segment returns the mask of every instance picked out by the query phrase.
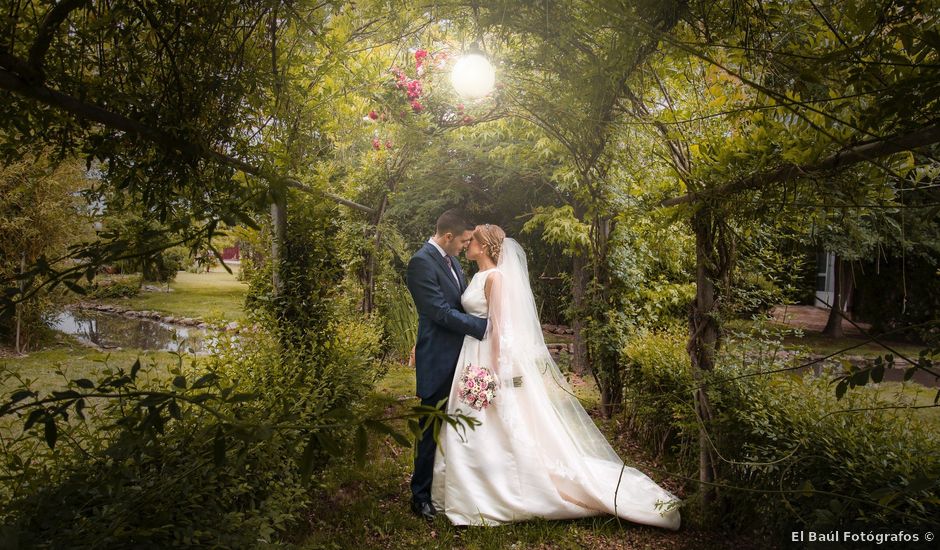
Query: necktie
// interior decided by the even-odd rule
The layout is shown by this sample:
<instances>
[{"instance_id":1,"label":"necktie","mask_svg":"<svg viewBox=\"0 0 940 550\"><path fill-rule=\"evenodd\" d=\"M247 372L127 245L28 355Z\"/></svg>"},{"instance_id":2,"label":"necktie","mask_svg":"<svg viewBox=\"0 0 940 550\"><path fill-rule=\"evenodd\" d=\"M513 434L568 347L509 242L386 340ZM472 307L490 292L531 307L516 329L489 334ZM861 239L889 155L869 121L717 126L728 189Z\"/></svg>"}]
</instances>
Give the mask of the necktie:
<instances>
[{"instance_id":1,"label":"necktie","mask_svg":"<svg viewBox=\"0 0 940 550\"><path fill-rule=\"evenodd\" d=\"M448 255L443 256L448 267L451 271L459 287L460 283L455 270L450 256Z\"/></svg>"}]
</instances>

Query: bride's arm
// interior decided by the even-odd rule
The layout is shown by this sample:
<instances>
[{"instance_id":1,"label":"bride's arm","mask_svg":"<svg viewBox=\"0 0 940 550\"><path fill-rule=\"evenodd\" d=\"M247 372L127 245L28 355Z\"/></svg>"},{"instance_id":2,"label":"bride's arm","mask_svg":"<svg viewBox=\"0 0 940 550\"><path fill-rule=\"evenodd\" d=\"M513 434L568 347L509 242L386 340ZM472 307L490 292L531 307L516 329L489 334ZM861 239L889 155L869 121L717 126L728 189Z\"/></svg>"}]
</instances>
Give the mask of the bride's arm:
<instances>
[{"instance_id":1,"label":"bride's arm","mask_svg":"<svg viewBox=\"0 0 940 550\"><path fill-rule=\"evenodd\" d=\"M486 338L490 346L490 356L493 364L490 366L499 376L500 372L499 364L500 354L500 338L505 327L503 322L504 316L502 294L502 275L497 269L488 274L484 287L484 292L488 307L488 322Z\"/></svg>"}]
</instances>

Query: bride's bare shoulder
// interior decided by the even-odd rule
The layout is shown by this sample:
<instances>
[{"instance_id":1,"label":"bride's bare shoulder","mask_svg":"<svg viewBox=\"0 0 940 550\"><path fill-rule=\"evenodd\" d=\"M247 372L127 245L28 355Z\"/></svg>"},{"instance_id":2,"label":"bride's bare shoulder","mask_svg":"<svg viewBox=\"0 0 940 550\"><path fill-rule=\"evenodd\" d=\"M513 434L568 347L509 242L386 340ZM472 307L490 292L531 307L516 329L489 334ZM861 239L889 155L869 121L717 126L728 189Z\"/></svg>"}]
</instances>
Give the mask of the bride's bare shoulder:
<instances>
[{"instance_id":1,"label":"bride's bare shoulder","mask_svg":"<svg viewBox=\"0 0 940 550\"><path fill-rule=\"evenodd\" d=\"M493 284L502 281L502 273L496 268L492 268L486 275L486 279L484 285L484 290L487 297Z\"/></svg>"}]
</instances>

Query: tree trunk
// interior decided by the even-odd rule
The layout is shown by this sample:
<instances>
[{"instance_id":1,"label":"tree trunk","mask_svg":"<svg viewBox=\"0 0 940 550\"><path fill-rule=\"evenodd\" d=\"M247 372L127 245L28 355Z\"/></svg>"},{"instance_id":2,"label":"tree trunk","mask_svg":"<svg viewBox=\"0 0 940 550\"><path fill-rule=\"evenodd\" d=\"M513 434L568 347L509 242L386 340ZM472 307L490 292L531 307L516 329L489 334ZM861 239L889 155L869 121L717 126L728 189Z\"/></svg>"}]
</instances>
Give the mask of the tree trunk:
<instances>
[{"instance_id":1,"label":"tree trunk","mask_svg":"<svg viewBox=\"0 0 940 550\"><path fill-rule=\"evenodd\" d=\"M833 338L842 338L844 335L842 327L843 312L844 278L844 269L843 260L840 256L836 256L834 264L834 287L832 301L830 305L830 311L826 326L823 331L823 335Z\"/></svg>"},{"instance_id":2,"label":"tree trunk","mask_svg":"<svg viewBox=\"0 0 940 550\"><path fill-rule=\"evenodd\" d=\"M21 346L22 303L19 301L15 303L16 318L15 341L15 352L18 354L22 353L22 348L26 346ZM21 255L21 260L20 273L22 274L26 269L26 262L25 251ZM18 284L20 298L23 294L23 287L24 283L21 279Z\"/></svg>"},{"instance_id":3,"label":"tree trunk","mask_svg":"<svg viewBox=\"0 0 940 550\"><path fill-rule=\"evenodd\" d=\"M375 232L373 240L373 249L367 253L364 263L362 276L363 292L363 296L362 309L365 314L371 314L375 307L375 282L376 260L378 254L381 246L382 234L380 227L381 222L388 205L388 195L384 194L375 215L374 222Z\"/></svg>"},{"instance_id":4,"label":"tree trunk","mask_svg":"<svg viewBox=\"0 0 940 550\"><path fill-rule=\"evenodd\" d=\"M272 286L275 297L282 294L284 281L281 272L281 268L282 252L285 247L287 232L286 189L282 189L280 193L275 193L275 199L271 206L272 228L273 228L271 258L272 266Z\"/></svg>"},{"instance_id":5,"label":"tree trunk","mask_svg":"<svg viewBox=\"0 0 940 550\"><path fill-rule=\"evenodd\" d=\"M701 420L699 443L700 480L702 484L703 505L707 508L715 502L716 494L712 484L714 480L714 464L710 449L710 441L706 432L713 415L708 398L703 373L713 370L719 333L719 329L715 315L714 255L715 247L715 233L713 221L713 214L708 208L703 208L693 216L692 222L696 237L696 299L690 321L690 339L687 347L693 368L693 374L699 387L695 395L695 408Z\"/></svg>"},{"instance_id":6,"label":"tree trunk","mask_svg":"<svg viewBox=\"0 0 940 550\"><path fill-rule=\"evenodd\" d=\"M572 292L573 310L576 312L571 322L574 335L574 350L571 360L571 369L577 374L582 376L588 371L589 365L582 316L587 281L585 273L586 262L584 257L577 254L573 256L571 287Z\"/></svg>"}]
</instances>

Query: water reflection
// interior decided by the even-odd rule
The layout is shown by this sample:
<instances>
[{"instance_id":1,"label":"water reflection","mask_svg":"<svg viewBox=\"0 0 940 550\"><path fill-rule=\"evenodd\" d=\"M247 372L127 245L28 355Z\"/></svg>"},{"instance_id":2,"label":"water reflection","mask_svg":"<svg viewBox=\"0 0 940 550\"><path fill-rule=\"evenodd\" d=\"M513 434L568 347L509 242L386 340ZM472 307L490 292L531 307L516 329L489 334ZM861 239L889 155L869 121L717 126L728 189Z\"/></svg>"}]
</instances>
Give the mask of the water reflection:
<instances>
[{"instance_id":1,"label":"water reflection","mask_svg":"<svg viewBox=\"0 0 940 550\"><path fill-rule=\"evenodd\" d=\"M119 315L93 311L67 310L57 315L49 321L49 325L54 329L90 342L104 348L134 348L143 350L170 351L180 350L193 353L204 352L210 339L205 330L192 327L172 325L149 319L131 318Z\"/></svg>"}]
</instances>

